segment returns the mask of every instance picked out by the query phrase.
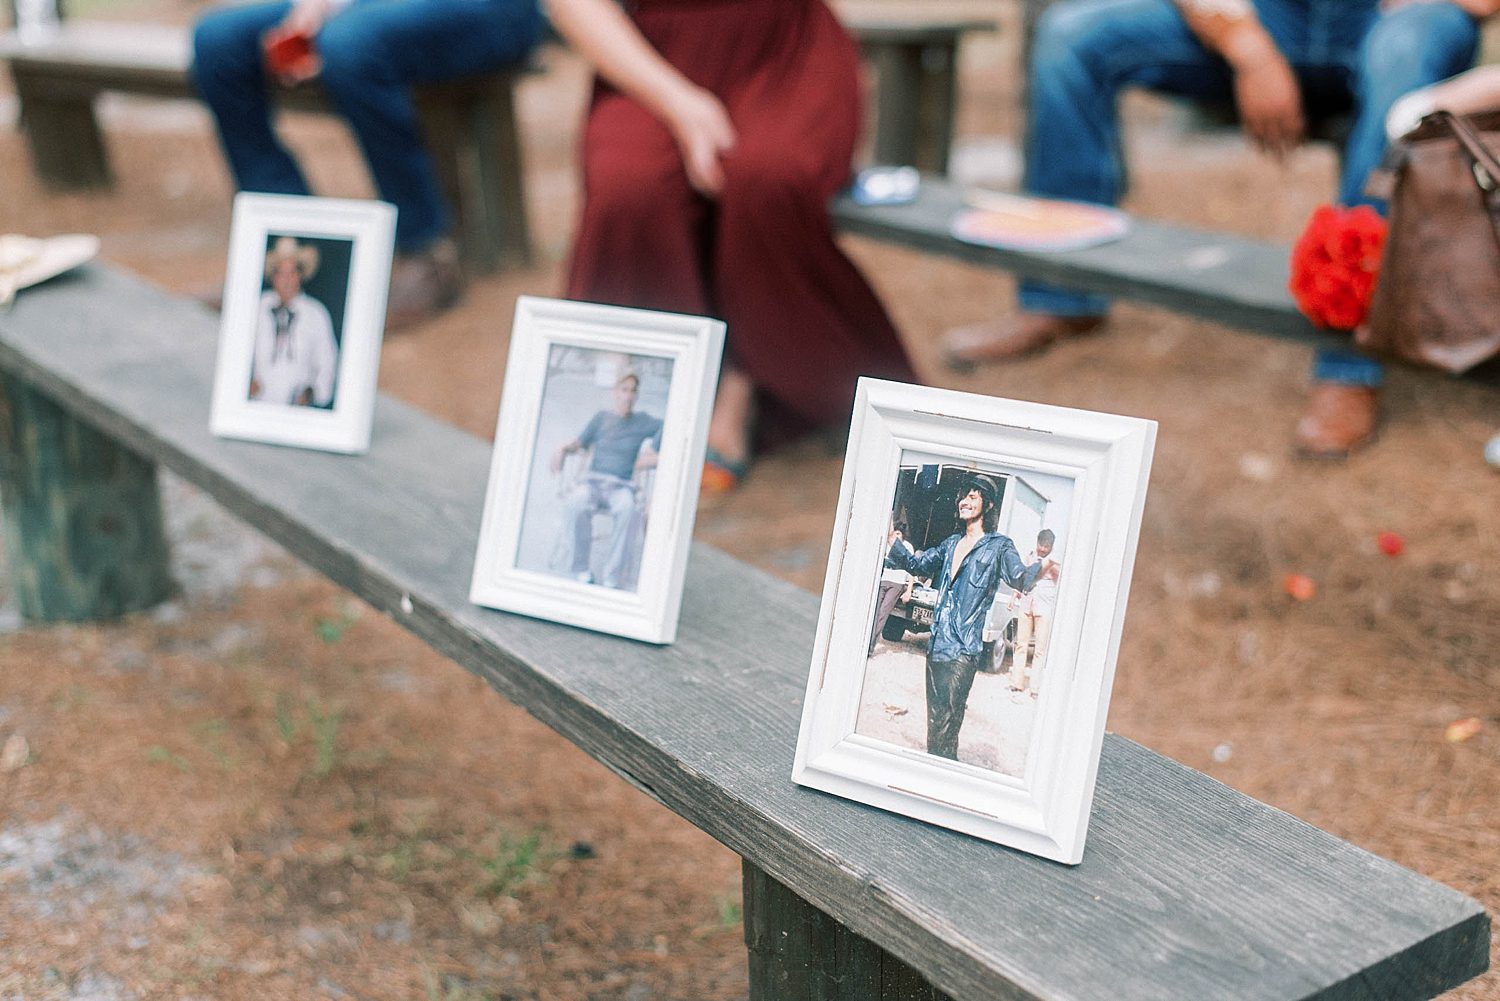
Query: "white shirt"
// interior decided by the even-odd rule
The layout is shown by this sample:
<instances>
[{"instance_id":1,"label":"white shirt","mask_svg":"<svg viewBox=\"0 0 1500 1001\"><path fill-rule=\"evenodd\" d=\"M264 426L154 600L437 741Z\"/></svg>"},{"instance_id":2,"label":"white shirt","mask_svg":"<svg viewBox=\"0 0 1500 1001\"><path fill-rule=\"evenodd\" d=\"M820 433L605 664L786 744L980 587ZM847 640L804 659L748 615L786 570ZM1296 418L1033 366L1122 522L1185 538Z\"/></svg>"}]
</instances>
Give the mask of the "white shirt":
<instances>
[{"instance_id":1,"label":"white shirt","mask_svg":"<svg viewBox=\"0 0 1500 1001\"><path fill-rule=\"evenodd\" d=\"M325 407L332 401L337 367L338 351L333 335L331 318L326 308L315 299L299 292L286 307L285 332L278 338L276 313L281 300L275 291L269 290L262 294L258 308L251 381L258 384L258 393L251 393L251 399L287 405L295 404L304 390L311 389L311 404Z\"/></svg>"},{"instance_id":2,"label":"white shirt","mask_svg":"<svg viewBox=\"0 0 1500 1001\"><path fill-rule=\"evenodd\" d=\"M1020 611L1035 615L1049 615L1055 607L1058 590L1058 580L1061 570L1060 562L1056 562L1055 551L1046 558L1054 560L1056 565L1052 571L1039 577L1030 592L1023 594L1017 605ZM1039 558L1033 550L1026 558L1024 562L1029 566L1037 562Z\"/></svg>"}]
</instances>

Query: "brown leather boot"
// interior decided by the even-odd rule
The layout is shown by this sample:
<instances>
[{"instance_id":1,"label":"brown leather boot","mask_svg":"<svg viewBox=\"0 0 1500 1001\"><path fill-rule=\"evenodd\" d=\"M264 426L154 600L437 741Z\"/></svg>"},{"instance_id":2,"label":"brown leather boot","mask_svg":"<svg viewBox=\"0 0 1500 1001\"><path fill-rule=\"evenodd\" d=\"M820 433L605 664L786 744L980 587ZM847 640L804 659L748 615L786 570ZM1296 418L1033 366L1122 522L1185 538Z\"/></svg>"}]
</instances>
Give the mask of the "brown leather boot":
<instances>
[{"instance_id":1,"label":"brown leather boot","mask_svg":"<svg viewBox=\"0 0 1500 1001\"><path fill-rule=\"evenodd\" d=\"M1374 437L1378 421L1378 389L1320 381L1312 384L1308 397L1307 410L1296 426L1294 439L1297 452L1304 457L1319 459L1343 459L1370 442Z\"/></svg>"},{"instance_id":2,"label":"brown leather boot","mask_svg":"<svg viewBox=\"0 0 1500 1001\"><path fill-rule=\"evenodd\" d=\"M392 263L385 326L387 331L396 330L436 315L456 304L462 298L463 278L456 246L452 240L444 238L422 253L397 254Z\"/></svg>"},{"instance_id":3,"label":"brown leather boot","mask_svg":"<svg viewBox=\"0 0 1500 1001\"><path fill-rule=\"evenodd\" d=\"M1060 316L1038 313L1019 312L1003 319L950 330L942 337L942 360L952 370L966 372L981 364L1012 359L1039 352L1058 340L1091 332L1101 327L1104 321L1103 316Z\"/></svg>"}]
</instances>

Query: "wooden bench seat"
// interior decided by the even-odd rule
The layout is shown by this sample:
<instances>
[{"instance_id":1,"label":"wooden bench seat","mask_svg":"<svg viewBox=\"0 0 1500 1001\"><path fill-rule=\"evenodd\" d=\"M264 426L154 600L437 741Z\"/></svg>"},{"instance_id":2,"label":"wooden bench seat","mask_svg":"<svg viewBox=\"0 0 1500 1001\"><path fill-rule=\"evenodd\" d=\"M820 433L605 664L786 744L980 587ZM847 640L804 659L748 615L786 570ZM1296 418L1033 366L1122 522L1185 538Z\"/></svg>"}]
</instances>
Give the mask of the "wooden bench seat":
<instances>
[{"instance_id":1,"label":"wooden bench seat","mask_svg":"<svg viewBox=\"0 0 1500 1001\"><path fill-rule=\"evenodd\" d=\"M61 190L106 187L113 183L106 144L97 117L97 97L112 92L171 99L197 99L190 77L191 39L187 29L150 24L69 21L47 43L23 45L12 31L0 35L0 58L9 62L37 175L49 186ZM531 249L524 194L521 153L513 90L526 68L414 88L425 137L454 216L455 231L465 263L476 272L530 261ZM314 82L291 89L275 88L276 101L288 109L315 113L334 114L324 91Z\"/></svg>"},{"instance_id":2,"label":"wooden bench seat","mask_svg":"<svg viewBox=\"0 0 1500 1001\"><path fill-rule=\"evenodd\" d=\"M970 244L950 235L950 220L965 206L963 189L939 178L925 177L918 199L908 205L864 207L841 195L830 206L836 226L843 231L1079 289L1150 304L1240 329L1321 347L1351 349L1349 337L1314 327L1298 310L1288 290L1290 247L1211 231L1135 219L1131 231L1119 241L1081 250L1054 252L1004 249ZM1500 370L1488 364L1468 374L1479 381L1500 384Z\"/></svg>"},{"instance_id":3,"label":"wooden bench seat","mask_svg":"<svg viewBox=\"0 0 1500 1001\"><path fill-rule=\"evenodd\" d=\"M817 612L817 598L704 546L693 547L678 642L663 649L479 608L466 598L491 446L387 397L377 404L372 452L354 457L218 439L207 432L217 318L103 264L26 291L0 319L0 441L4 490L47 473L16 458L40 440L13 416L55 406L60 420L82 422L143 460L173 469L338 583L390 616L625 778L745 858L747 931L753 1001L991 998L1144 1001L1427 998L1487 969L1490 921L1478 902L1329 835L1118 736L1106 735L1087 852L1079 867L1063 866L793 785L790 773ZM67 537L88 537L90 525L74 524Z\"/></svg>"}]
</instances>

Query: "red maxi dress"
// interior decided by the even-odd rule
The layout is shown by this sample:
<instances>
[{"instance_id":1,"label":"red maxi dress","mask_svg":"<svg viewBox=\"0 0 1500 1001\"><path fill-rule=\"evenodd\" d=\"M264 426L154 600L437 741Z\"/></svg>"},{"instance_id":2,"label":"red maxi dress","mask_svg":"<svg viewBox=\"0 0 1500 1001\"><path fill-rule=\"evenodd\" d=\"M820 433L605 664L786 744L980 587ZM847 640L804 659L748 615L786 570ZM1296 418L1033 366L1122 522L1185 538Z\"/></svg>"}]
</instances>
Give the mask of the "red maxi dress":
<instances>
[{"instance_id":1,"label":"red maxi dress","mask_svg":"<svg viewBox=\"0 0 1500 1001\"><path fill-rule=\"evenodd\" d=\"M727 361L747 373L773 411L765 415L784 428L846 424L857 378L862 375L910 381L916 377L888 316L867 282L835 243L826 202L847 180L859 121L858 55L853 42L821 0L642 0L627 6L644 36L673 66L725 103L738 140L722 160L726 184L715 202L696 194L688 182L678 149L668 129L640 104L600 80L596 84L583 139L584 206L567 285L569 298L720 317L728 327Z\"/></svg>"}]
</instances>

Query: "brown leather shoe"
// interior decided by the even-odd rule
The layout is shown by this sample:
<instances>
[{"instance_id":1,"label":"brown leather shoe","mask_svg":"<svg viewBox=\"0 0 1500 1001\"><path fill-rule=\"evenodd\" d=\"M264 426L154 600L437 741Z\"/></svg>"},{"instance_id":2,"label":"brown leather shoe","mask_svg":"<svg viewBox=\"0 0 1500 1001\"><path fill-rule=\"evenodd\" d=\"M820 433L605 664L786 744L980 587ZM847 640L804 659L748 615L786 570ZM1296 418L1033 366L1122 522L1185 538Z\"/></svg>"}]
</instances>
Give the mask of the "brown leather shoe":
<instances>
[{"instance_id":1,"label":"brown leather shoe","mask_svg":"<svg viewBox=\"0 0 1500 1001\"><path fill-rule=\"evenodd\" d=\"M1370 442L1374 437L1378 420L1378 389L1319 381L1312 384L1309 394L1307 410L1296 426L1294 439L1297 452L1304 457L1319 459L1343 459Z\"/></svg>"},{"instance_id":2,"label":"brown leather shoe","mask_svg":"<svg viewBox=\"0 0 1500 1001\"><path fill-rule=\"evenodd\" d=\"M385 326L387 331L396 330L429 318L455 305L462 297L463 279L456 246L451 239L442 239L425 251L413 254L397 254L392 263Z\"/></svg>"},{"instance_id":3,"label":"brown leather shoe","mask_svg":"<svg viewBox=\"0 0 1500 1001\"><path fill-rule=\"evenodd\" d=\"M1101 327L1104 321L1102 316L1060 316L1038 313L1019 312L1004 319L950 330L942 338L942 360L952 370L966 372L981 364L1012 359L1039 352L1058 340L1091 332Z\"/></svg>"}]
</instances>

